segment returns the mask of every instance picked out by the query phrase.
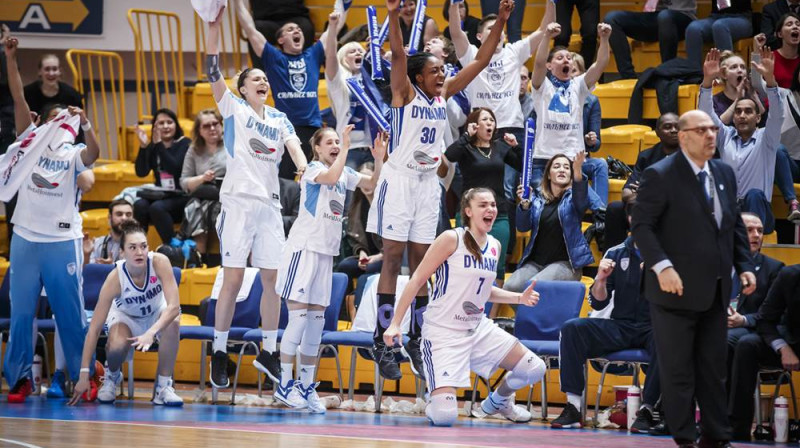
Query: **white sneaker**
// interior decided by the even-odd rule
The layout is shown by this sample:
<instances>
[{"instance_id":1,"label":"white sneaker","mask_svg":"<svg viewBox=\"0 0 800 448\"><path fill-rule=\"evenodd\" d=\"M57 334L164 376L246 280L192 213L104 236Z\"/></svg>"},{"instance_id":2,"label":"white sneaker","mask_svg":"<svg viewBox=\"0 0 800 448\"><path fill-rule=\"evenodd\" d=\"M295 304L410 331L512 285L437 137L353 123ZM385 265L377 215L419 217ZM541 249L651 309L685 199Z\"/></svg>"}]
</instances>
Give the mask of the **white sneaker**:
<instances>
[{"instance_id":1,"label":"white sneaker","mask_svg":"<svg viewBox=\"0 0 800 448\"><path fill-rule=\"evenodd\" d=\"M307 403L308 410L312 413L321 414L326 413L326 408L323 402L322 402L315 389L319 383L313 383L306 388L304 388L304 397Z\"/></svg>"},{"instance_id":2,"label":"white sneaker","mask_svg":"<svg viewBox=\"0 0 800 448\"><path fill-rule=\"evenodd\" d=\"M304 397L302 385L299 381L294 380L290 380L285 387L279 385L274 395L274 399L291 408L298 409L304 409L308 407L308 403Z\"/></svg>"},{"instance_id":3,"label":"white sneaker","mask_svg":"<svg viewBox=\"0 0 800 448\"><path fill-rule=\"evenodd\" d=\"M101 403L108 404L113 404L117 396L117 392L123 378L121 372L119 371L114 374L107 367L106 369L102 385L98 391L97 397L97 401Z\"/></svg>"},{"instance_id":4,"label":"white sneaker","mask_svg":"<svg viewBox=\"0 0 800 448\"><path fill-rule=\"evenodd\" d=\"M156 389L156 394L152 402L156 405L162 405L170 407L178 407L183 406L184 403L182 398L176 394L172 385L173 381L171 379L164 385L159 385Z\"/></svg>"},{"instance_id":5,"label":"white sneaker","mask_svg":"<svg viewBox=\"0 0 800 448\"><path fill-rule=\"evenodd\" d=\"M494 397L493 399L494 394L490 394L481 404L481 409L485 414L490 415L496 414L498 413L510 421L518 423L524 423L529 422L532 418L531 413L524 407L516 405L514 399L510 397L501 401L497 401Z\"/></svg>"}]
</instances>

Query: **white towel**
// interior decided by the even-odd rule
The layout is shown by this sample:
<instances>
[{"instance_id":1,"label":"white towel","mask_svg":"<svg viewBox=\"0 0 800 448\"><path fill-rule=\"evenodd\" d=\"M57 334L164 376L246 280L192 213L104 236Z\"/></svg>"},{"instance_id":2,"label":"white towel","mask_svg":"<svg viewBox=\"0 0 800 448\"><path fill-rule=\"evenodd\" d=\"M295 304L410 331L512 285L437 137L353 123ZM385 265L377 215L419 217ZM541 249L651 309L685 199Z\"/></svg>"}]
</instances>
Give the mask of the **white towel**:
<instances>
[{"instance_id":1,"label":"white towel","mask_svg":"<svg viewBox=\"0 0 800 448\"><path fill-rule=\"evenodd\" d=\"M227 0L191 0L191 3L196 12L203 21L208 22L214 21L223 7L227 7Z\"/></svg>"}]
</instances>

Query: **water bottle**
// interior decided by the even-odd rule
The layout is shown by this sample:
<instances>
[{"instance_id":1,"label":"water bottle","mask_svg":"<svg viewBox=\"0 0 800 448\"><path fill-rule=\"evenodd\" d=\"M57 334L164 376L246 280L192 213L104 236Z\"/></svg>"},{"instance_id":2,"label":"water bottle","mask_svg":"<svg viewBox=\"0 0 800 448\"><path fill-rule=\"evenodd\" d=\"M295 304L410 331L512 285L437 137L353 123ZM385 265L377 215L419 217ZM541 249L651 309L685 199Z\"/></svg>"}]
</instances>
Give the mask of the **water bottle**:
<instances>
[{"instance_id":1,"label":"water bottle","mask_svg":"<svg viewBox=\"0 0 800 448\"><path fill-rule=\"evenodd\" d=\"M780 443L785 443L788 439L788 402L786 398L782 396L775 399L773 416L774 422L775 442Z\"/></svg>"},{"instance_id":2,"label":"water bottle","mask_svg":"<svg viewBox=\"0 0 800 448\"><path fill-rule=\"evenodd\" d=\"M41 391L42 364L43 359L40 355L36 354L33 359L31 371L33 379L33 394L38 395Z\"/></svg>"},{"instance_id":3,"label":"water bottle","mask_svg":"<svg viewBox=\"0 0 800 448\"><path fill-rule=\"evenodd\" d=\"M632 426L634 422L641 403L641 393L640 388L634 385L628 388L627 395L627 427L629 431Z\"/></svg>"}]
</instances>

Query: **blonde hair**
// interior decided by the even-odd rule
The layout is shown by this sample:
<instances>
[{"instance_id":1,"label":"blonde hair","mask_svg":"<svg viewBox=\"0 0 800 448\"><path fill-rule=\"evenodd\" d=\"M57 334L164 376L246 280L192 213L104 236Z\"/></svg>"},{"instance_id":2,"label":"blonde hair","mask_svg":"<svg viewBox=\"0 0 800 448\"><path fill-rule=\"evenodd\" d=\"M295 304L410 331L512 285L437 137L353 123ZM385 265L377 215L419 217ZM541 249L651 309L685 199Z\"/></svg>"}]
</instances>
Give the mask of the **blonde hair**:
<instances>
[{"instance_id":1,"label":"blonde hair","mask_svg":"<svg viewBox=\"0 0 800 448\"><path fill-rule=\"evenodd\" d=\"M720 53L720 62L719 60L720 68L720 74L721 72L720 80L723 84L727 84L727 66L727 62L734 57L739 58L744 62L744 58L743 58L738 54L730 50L725 50Z\"/></svg>"},{"instance_id":2,"label":"blonde hair","mask_svg":"<svg viewBox=\"0 0 800 448\"><path fill-rule=\"evenodd\" d=\"M581 73L582 74L586 72L585 61L583 57L579 54L574 52L571 52L571 57L573 62L577 67Z\"/></svg>"},{"instance_id":3,"label":"blonde hair","mask_svg":"<svg viewBox=\"0 0 800 448\"><path fill-rule=\"evenodd\" d=\"M469 230L471 219L466 213L466 209L470 207L470 202L477 194L484 193L490 193L495 199L496 197L495 192L489 188L481 187L469 188L462 196L460 207L461 213L461 218L465 228L468 230L464 232L463 241L467 249L479 262L482 261L482 251L473 235Z\"/></svg>"},{"instance_id":4,"label":"blonde hair","mask_svg":"<svg viewBox=\"0 0 800 448\"><path fill-rule=\"evenodd\" d=\"M313 157L312 158L313 161L319 161L320 159L319 155L315 148L321 143L323 136L326 132L331 132L338 137L338 134L334 128L328 127L323 127L316 130L309 141L312 148Z\"/></svg>"},{"instance_id":5,"label":"blonde hair","mask_svg":"<svg viewBox=\"0 0 800 448\"><path fill-rule=\"evenodd\" d=\"M348 42L342 46L337 52L337 58L339 65L339 69L343 70L351 76L355 75L356 73L350 70L345 63L345 58L348 52L356 48L360 49L365 52L366 51L360 43L356 42ZM346 76L343 78L347 78L350 76Z\"/></svg>"}]
</instances>

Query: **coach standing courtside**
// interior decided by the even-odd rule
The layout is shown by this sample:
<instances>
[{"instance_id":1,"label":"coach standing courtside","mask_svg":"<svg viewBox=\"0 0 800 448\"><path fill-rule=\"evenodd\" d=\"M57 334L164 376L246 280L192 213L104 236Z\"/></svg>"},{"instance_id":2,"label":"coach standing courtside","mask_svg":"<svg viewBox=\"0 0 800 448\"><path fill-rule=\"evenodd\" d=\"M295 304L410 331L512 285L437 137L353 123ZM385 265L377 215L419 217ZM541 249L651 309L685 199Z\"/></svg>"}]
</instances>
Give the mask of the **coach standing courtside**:
<instances>
[{"instance_id":1,"label":"coach standing courtside","mask_svg":"<svg viewBox=\"0 0 800 448\"><path fill-rule=\"evenodd\" d=\"M645 285L658 351L664 409L668 425L677 444L682 447L726 447L731 437L731 429L728 421L725 396L727 313L732 284L731 271L734 265L742 283L744 295L753 293L756 281L745 229L737 208L735 175L730 167L713 159L718 128L705 112L689 111L679 119L679 140L682 151L655 164L644 171L633 216L632 234L646 264ZM697 445L693 402L696 398L700 408L702 437Z\"/></svg>"}]
</instances>

